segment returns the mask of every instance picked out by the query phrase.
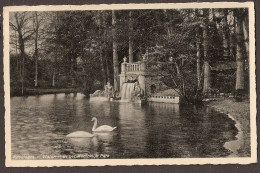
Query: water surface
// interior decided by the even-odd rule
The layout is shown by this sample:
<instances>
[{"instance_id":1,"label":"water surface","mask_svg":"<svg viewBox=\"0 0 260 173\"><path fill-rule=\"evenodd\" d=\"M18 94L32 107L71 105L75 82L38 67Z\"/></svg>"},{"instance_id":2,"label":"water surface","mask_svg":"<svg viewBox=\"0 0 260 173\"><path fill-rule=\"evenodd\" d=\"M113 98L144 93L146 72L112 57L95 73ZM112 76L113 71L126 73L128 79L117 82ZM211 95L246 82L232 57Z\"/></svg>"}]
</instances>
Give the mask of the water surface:
<instances>
[{"instance_id":1,"label":"water surface","mask_svg":"<svg viewBox=\"0 0 260 173\"><path fill-rule=\"evenodd\" d=\"M71 159L94 158L169 158L226 157L232 153L224 147L225 142L234 140L237 130L234 125L234 121L230 119L225 115L217 112L207 107L186 106L180 106L177 104L151 103L144 105L133 103L109 102L91 102L80 94L75 95L71 94L58 94L54 95L47 95L23 97L11 97L11 150L13 159L32 159ZM98 121L98 126L103 125L118 126L115 131L108 133L98 133L94 138L76 138L68 139L64 136L75 131L86 131L91 133L93 122L90 121L93 116L97 117Z\"/></svg>"}]
</instances>

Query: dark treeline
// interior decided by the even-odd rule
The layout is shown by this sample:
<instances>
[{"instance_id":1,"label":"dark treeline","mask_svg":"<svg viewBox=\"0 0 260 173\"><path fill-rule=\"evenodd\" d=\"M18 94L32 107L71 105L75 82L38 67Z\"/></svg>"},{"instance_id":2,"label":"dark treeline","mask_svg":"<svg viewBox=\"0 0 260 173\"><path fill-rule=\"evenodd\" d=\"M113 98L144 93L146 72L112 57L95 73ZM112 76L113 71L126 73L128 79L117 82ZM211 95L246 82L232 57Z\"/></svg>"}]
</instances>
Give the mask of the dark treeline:
<instances>
[{"instance_id":1,"label":"dark treeline","mask_svg":"<svg viewBox=\"0 0 260 173\"><path fill-rule=\"evenodd\" d=\"M148 54L148 60L151 70L155 65L158 73L164 74L163 82L170 87L179 89L181 95L187 98L197 96L201 93L209 93L217 90L221 92L248 91L248 64L249 60L248 19L248 9L194 9L170 10L146 10L82 11L38 12L16 12L10 14L10 53L11 89L23 94L25 88L78 88L87 95L97 89L102 89L105 83L109 81L114 85L116 91L119 87L120 64L126 56L130 62L141 61L144 56ZM166 67L157 65L160 63L170 63Z\"/></svg>"}]
</instances>

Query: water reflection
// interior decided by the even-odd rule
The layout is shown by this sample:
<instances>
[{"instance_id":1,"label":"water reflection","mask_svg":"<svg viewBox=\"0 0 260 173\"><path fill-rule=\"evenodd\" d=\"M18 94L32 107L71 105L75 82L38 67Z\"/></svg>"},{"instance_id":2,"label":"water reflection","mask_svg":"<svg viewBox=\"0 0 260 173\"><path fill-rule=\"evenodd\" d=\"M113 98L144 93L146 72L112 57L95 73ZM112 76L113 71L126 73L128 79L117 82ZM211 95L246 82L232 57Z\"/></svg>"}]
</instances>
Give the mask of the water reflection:
<instances>
[{"instance_id":1,"label":"water reflection","mask_svg":"<svg viewBox=\"0 0 260 173\"><path fill-rule=\"evenodd\" d=\"M94 138L68 138L63 142L62 147L62 152L61 154L69 155L82 154L90 154L95 153L99 150L98 149L99 146L97 137L92 137Z\"/></svg>"},{"instance_id":2,"label":"water reflection","mask_svg":"<svg viewBox=\"0 0 260 173\"><path fill-rule=\"evenodd\" d=\"M170 157L181 157L178 155L176 155L175 149L178 149L177 148L173 146L179 141L178 137L179 138L181 139L183 135L179 128L179 124L180 124L179 120L180 116L179 105L175 104L165 104L162 103L158 104L151 104L151 113L154 112L153 117L152 117L146 121L150 122L149 121L153 122L153 124L154 128L150 128L151 134L155 134L152 138L148 138L149 141L153 140L152 144L153 144L151 149L154 150L154 145L156 146L155 151L153 155L153 157L163 157L161 156ZM157 129L161 129L159 133Z\"/></svg>"},{"instance_id":3,"label":"water reflection","mask_svg":"<svg viewBox=\"0 0 260 173\"><path fill-rule=\"evenodd\" d=\"M120 103L119 106L119 131L121 146L121 151L123 155L130 157L135 157L140 153L141 153L145 150L146 142L147 130L145 127L145 113L140 104L128 103Z\"/></svg>"},{"instance_id":4,"label":"water reflection","mask_svg":"<svg viewBox=\"0 0 260 173\"><path fill-rule=\"evenodd\" d=\"M12 155L33 155L42 160L42 155L71 156L82 154L107 154L112 158L165 158L210 157L223 157L227 156L231 153L223 147L225 142L234 139L237 132L233 121L226 116L218 113L207 107L181 106L177 104L151 103L143 105L133 103L115 102L90 102L81 94L57 94L53 95L48 95L24 97L11 97L11 129L12 151ZM90 121L92 117L98 118L98 126L102 125L117 126L115 131L107 133L95 133L95 137L91 138L76 138L66 139L65 136L71 132L80 131L92 132L93 122Z\"/></svg>"}]
</instances>

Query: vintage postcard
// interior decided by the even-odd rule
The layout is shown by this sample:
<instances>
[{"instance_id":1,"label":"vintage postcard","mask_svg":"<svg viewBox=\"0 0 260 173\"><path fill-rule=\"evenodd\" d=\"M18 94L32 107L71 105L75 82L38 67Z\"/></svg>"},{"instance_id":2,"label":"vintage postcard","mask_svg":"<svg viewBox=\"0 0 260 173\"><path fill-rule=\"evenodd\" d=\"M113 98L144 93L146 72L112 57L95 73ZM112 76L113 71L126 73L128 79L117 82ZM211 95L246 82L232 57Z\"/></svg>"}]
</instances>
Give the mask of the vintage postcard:
<instances>
[{"instance_id":1,"label":"vintage postcard","mask_svg":"<svg viewBox=\"0 0 260 173\"><path fill-rule=\"evenodd\" d=\"M214 3L122 4L23 6L7 6L3 8L4 44L4 66L6 167L94 166L115 165L179 165L202 164L247 164L257 162L256 109L255 52L255 15L253 2L236 3L218 2Z\"/></svg>"}]
</instances>

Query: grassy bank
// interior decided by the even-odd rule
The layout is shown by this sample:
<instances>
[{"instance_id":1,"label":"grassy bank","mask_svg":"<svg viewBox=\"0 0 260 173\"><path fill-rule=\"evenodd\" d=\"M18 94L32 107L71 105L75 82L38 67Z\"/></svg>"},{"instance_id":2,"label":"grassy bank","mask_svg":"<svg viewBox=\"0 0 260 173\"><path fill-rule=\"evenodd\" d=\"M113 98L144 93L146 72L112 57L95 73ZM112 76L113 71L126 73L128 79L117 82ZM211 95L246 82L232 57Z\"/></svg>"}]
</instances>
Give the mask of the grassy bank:
<instances>
[{"instance_id":1,"label":"grassy bank","mask_svg":"<svg viewBox=\"0 0 260 173\"><path fill-rule=\"evenodd\" d=\"M67 93L73 93L78 92L78 90L73 88L57 89L53 88L49 89L44 89L36 88L38 89L25 88L23 96L38 95L46 94L50 94ZM12 91L11 89L11 96L22 96L20 89L19 91Z\"/></svg>"},{"instance_id":2,"label":"grassy bank","mask_svg":"<svg viewBox=\"0 0 260 173\"><path fill-rule=\"evenodd\" d=\"M208 102L206 104L216 109L217 110L226 114L230 114L233 117L236 122L240 124L241 136L241 140L239 141L243 141L239 144L238 151L237 149L238 156L243 157L250 156L250 109L250 105L249 100L245 100L241 102L236 102L235 103L233 99L231 99L222 98L217 100Z\"/></svg>"}]
</instances>

